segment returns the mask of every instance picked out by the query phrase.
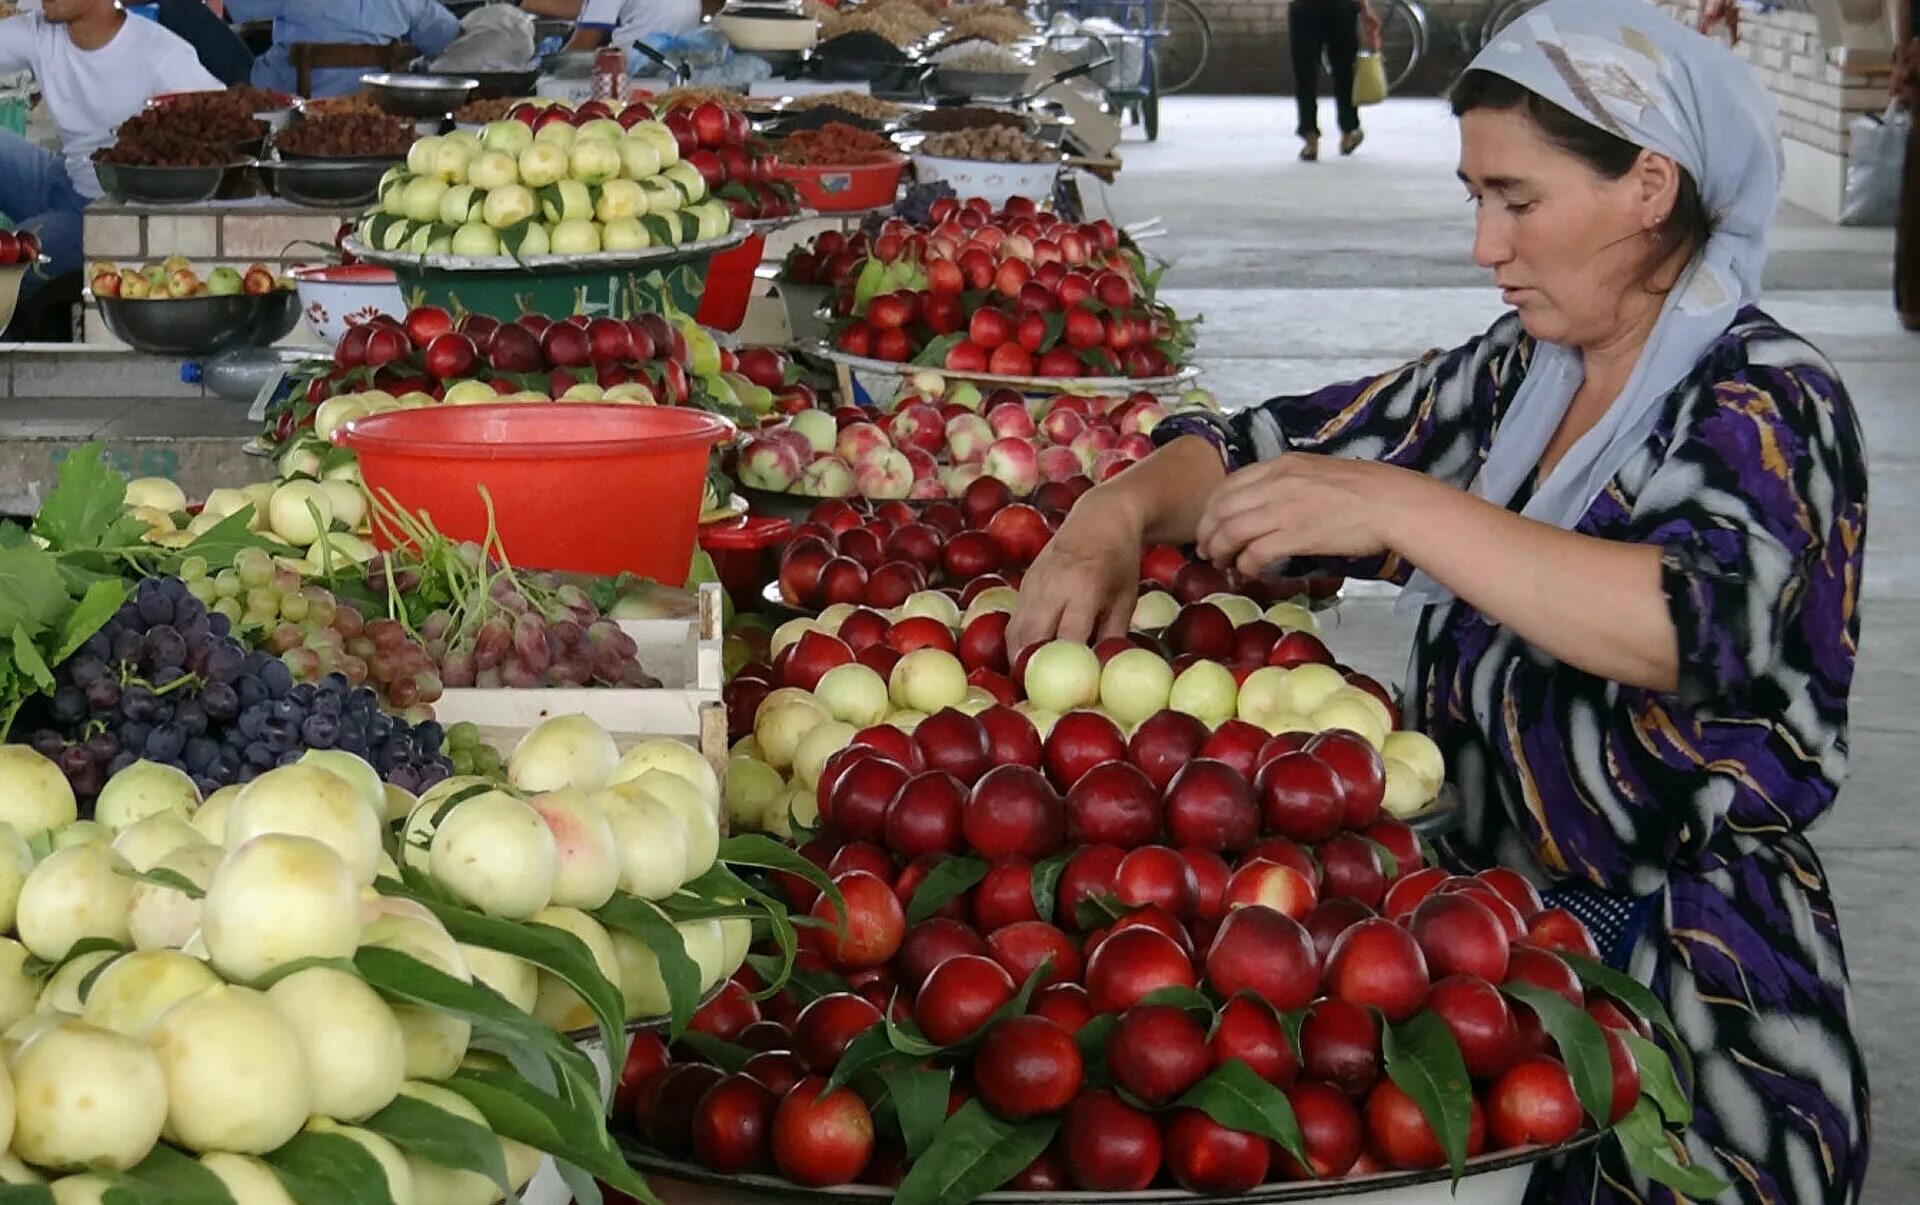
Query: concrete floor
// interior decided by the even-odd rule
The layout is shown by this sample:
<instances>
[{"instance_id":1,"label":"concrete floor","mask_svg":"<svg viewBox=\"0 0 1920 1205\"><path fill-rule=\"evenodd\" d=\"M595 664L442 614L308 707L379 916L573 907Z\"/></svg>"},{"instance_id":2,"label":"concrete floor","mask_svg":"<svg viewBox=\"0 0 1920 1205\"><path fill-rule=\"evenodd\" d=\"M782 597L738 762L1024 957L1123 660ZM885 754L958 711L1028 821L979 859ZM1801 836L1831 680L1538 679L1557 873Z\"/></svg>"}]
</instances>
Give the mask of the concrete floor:
<instances>
[{"instance_id":1,"label":"concrete floor","mask_svg":"<svg viewBox=\"0 0 1920 1205\"><path fill-rule=\"evenodd\" d=\"M1452 346L1485 328L1501 307L1470 255L1472 215L1453 173L1457 145L1450 118L1438 101L1396 101L1367 114L1368 142L1353 159L1297 163L1290 102L1275 98L1178 100L1164 108L1160 142L1150 146L1129 135L1119 184L1087 200L1126 224L1161 218L1168 233L1146 245L1173 265L1166 279L1176 306L1205 314L1199 346L1207 384L1232 406L1379 370L1433 347ZM1891 232L1838 229L1790 208L1777 221L1764 306L1835 358L1866 428L1872 459L1874 510L1869 532L1861 660L1854 690L1851 781L1814 835L1838 896L1853 976L1858 1021L1877 1091L1875 1147L1865 1200L1886 1204L1915 1201L1920 1165L1920 1114L1902 1108L1903 1088L1920 1080L1910 1009L1920 978L1911 955L1920 944L1920 845L1904 763L1920 733L1920 553L1920 410L1911 385L1920 363L1920 338L1900 330L1890 299ZM1402 677L1410 629L1380 587L1357 587L1333 637L1344 658L1396 679Z\"/></svg>"}]
</instances>

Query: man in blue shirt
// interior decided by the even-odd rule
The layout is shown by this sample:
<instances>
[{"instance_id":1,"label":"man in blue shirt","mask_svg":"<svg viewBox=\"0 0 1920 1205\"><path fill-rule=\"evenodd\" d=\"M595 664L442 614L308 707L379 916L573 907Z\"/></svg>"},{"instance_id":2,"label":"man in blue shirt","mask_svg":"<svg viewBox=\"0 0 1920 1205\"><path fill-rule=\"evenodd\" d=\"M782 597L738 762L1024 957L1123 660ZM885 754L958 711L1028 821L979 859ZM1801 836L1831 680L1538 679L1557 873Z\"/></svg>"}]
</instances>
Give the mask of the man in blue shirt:
<instances>
[{"instance_id":1,"label":"man in blue shirt","mask_svg":"<svg viewBox=\"0 0 1920 1205\"><path fill-rule=\"evenodd\" d=\"M251 81L257 86L291 92L297 91L297 74L290 58L290 46L304 43L370 45L386 45L406 41L428 58L439 55L460 34L460 22L437 0L227 0L227 11L236 22L273 21L273 45L254 64ZM311 96L336 96L359 91L363 68L323 68L312 71Z\"/></svg>"}]
</instances>

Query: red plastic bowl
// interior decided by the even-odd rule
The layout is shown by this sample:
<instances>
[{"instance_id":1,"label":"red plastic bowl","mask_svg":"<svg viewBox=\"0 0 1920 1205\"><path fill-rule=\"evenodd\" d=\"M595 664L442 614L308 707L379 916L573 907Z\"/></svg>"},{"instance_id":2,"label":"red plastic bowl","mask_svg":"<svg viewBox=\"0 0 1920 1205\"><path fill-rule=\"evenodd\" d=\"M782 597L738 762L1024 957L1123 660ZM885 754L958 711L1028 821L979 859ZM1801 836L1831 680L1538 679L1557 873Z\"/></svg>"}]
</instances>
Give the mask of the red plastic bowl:
<instances>
[{"instance_id":1,"label":"red plastic bowl","mask_svg":"<svg viewBox=\"0 0 1920 1205\"><path fill-rule=\"evenodd\" d=\"M729 331L737 331L745 319L766 240L764 234L754 233L737 247L717 254L712 258L696 313L698 323L708 328Z\"/></svg>"},{"instance_id":2,"label":"red plastic bowl","mask_svg":"<svg viewBox=\"0 0 1920 1205\"><path fill-rule=\"evenodd\" d=\"M871 209L894 202L902 173L909 160L905 154L897 154L880 163L850 167L828 166L805 166L776 163L773 169L774 178L791 183L805 205L820 212L840 212Z\"/></svg>"},{"instance_id":3,"label":"red plastic bowl","mask_svg":"<svg viewBox=\"0 0 1920 1205\"><path fill-rule=\"evenodd\" d=\"M355 418L336 431L333 439L357 452L363 480L373 497L416 515L427 513L436 529L452 539L480 542L487 533L487 510L478 485L491 496L500 544L514 564L602 575L630 572L671 585L683 583L691 563L710 447L733 432L730 422L693 408L562 403L427 407ZM397 534L374 522L375 544L391 549Z\"/></svg>"}]
</instances>

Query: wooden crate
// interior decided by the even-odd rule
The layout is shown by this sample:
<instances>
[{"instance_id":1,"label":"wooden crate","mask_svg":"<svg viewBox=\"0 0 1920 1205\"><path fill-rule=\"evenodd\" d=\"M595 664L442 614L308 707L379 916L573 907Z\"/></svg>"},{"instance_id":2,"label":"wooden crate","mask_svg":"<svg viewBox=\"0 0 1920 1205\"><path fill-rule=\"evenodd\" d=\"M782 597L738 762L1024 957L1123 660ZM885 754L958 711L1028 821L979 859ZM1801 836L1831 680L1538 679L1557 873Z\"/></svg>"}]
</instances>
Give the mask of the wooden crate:
<instances>
[{"instance_id":1,"label":"wooden crate","mask_svg":"<svg viewBox=\"0 0 1920 1205\"><path fill-rule=\"evenodd\" d=\"M685 597L684 613L656 619L621 621L621 627L637 642L640 662L663 686L653 689L581 688L488 689L448 689L435 705L436 715L444 725L464 721L475 723L489 742L509 754L522 735L548 717L569 714L586 714L612 734L623 752L645 738L672 737L697 746L718 773L724 770L727 754L727 722L720 689L723 681L721 595L719 586L710 583Z\"/></svg>"}]
</instances>

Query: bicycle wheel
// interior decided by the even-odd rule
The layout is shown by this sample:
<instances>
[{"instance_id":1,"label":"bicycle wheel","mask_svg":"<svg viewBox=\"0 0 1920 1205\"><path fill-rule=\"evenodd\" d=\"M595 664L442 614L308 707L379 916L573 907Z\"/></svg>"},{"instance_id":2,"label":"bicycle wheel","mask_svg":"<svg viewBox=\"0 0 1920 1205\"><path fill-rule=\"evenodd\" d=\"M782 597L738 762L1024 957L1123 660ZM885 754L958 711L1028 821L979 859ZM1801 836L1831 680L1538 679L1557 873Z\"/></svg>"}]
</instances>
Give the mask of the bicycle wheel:
<instances>
[{"instance_id":1,"label":"bicycle wheel","mask_svg":"<svg viewBox=\"0 0 1920 1205\"><path fill-rule=\"evenodd\" d=\"M1480 31L1480 47L1484 48L1506 27L1525 13L1539 4L1542 0L1506 0L1491 5Z\"/></svg>"},{"instance_id":2,"label":"bicycle wheel","mask_svg":"<svg viewBox=\"0 0 1920 1205\"><path fill-rule=\"evenodd\" d=\"M1151 49L1154 76L1161 94L1172 95L1190 87L1204 70L1210 51L1212 33L1210 23L1193 0L1158 0L1159 27L1166 33L1153 39Z\"/></svg>"},{"instance_id":3,"label":"bicycle wheel","mask_svg":"<svg viewBox=\"0 0 1920 1205\"><path fill-rule=\"evenodd\" d=\"M1381 21L1381 56L1390 92L1397 92L1419 67L1427 51L1428 35L1426 16L1423 9L1407 0L1385 0L1377 8Z\"/></svg>"}]
</instances>

